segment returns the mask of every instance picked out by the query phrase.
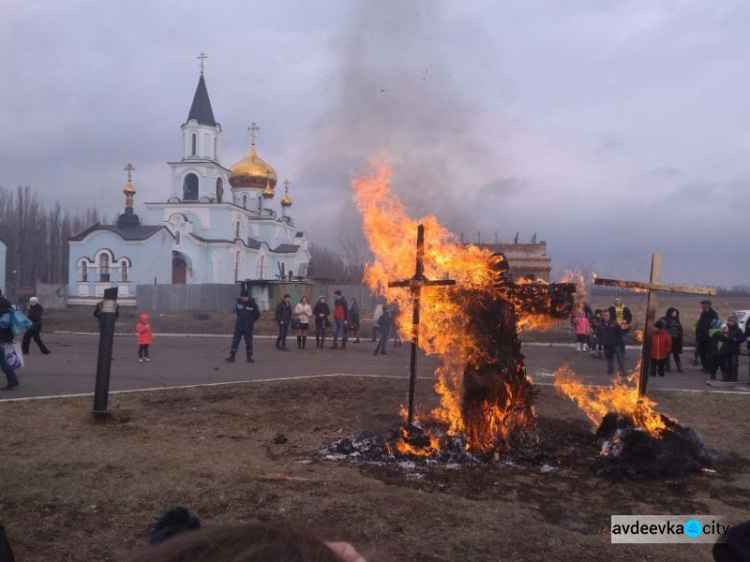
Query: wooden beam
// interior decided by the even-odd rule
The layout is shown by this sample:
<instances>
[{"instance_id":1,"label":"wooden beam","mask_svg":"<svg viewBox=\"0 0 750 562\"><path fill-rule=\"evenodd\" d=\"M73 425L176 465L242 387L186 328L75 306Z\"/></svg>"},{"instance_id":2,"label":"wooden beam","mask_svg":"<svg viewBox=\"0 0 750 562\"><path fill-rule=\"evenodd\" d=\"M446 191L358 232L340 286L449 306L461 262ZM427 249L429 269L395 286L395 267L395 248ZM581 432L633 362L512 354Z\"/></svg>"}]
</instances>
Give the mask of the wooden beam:
<instances>
[{"instance_id":1,"label":"wooden beam","mask_svg":"<svg viewBox=\"0 0 750 562\"><path fill-rule=\"evenodd\" d=\"M593 284L604 286L617 287L627 289L638 289L650 291L657 291L681 293L709 295L716 295L716 289L712 288L680 285L667 285L648 282L630 281L623 281L596 277Z\"/></svg>"},{"instance_id":2,"label":"wooden beam","mask_svg":"<svg viewBox=\"0 0 750 562\"><path fill-rule=\"evenodd\" d=\"M645 396L648 386L651 357L650 356L651 346L654 329L653 325L655 321L658 290L650 290L648 293L645 323L643 333L643 342L641 350L641 369L639 383L639 396ZM661 257L659 253L653 253L650 275L650 284L658 286L660 273Z\"/></svg>"}]
</instances>

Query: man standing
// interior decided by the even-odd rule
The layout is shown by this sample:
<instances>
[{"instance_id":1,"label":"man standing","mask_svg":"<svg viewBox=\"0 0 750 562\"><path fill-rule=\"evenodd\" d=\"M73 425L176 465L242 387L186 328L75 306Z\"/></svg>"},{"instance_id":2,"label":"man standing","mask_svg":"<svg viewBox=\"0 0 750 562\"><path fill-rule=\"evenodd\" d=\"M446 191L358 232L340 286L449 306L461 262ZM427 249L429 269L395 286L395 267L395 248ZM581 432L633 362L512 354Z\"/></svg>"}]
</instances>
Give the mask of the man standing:
<instances>
[{"instance_id":1,"label":"man standing","mask_svg":"<svg viewBox=\"0 0 750 562\"><path fill-rule=\"evenodd\" d=\"M278 325L278 334L276 342L276 348L280 350L288 351L286 344L286 340L289 328L292 318L292 308L290 303L291 299L290 294L285 294L282 300L277 305L275 311L275 318Z\"/></svg>"},{"instance_id":2,"label":"man standing","mask_svg":"<svg viewBox=\"0 0 750 562\"><path fill-rule=\"evenodd\" d=\"M712 304L710 300L704 300L700 302L702 311L697 323L695 333L696 339L696 343L702 367L702 372L706 373L710 373L711 367L709 360L709 356L711 341L709 330L713 322L718 322L718 315L716 311L712 309Z\"/></svg>"},{"instance_id":3,"label":"man standing","mask_svg":"<svg viewBox=\"0 0 750 562\"><path fill-rule=\"evenodd\" d=\"M22 340L22 352L25 356L29 354L29 348L32 337L44 355L50 354L50 352L41 339L40 335L42 323L42 317L43 307L38 302L38 298L34 296L29 299L28 319L32 322L32 326L24 334Z\"/></svg>"},{"instance_id":4,"label":"man standing","mask_svg":"<svg viewBox=\"0 0 750 562\"><path fill-rule=\"evenodd\" d=\"M348 316L348 309L347 302L343 295L341 290L337 290L333 292L335 296L333 316L334 319L333 336L333 344L330 349L338 349L338 335L341 334L341 349L346 349L347 333L346 320Z\"/></svg>"},{"instance_id":5,"label":"man standing","mask_svg":"<svg viewBox=\"0 0 750 562\"><path fill-rule=\"evenodd\" d=\"M10 320L6 318L8 322L7 328L0 328L0 369L6 375L7 384L0 389L4 391L13 389L19 385L18 380L13 368L9 365L6 359L5 344L13 342L13 335L10 326ZM0 293L0 319L7 314L12 314L13 310L12 304Z\"/></svg>"},{"instance_id":6,"label":"man standing","mask_svg":"<svg viewBox=\"0 0 750 562\"><path fill-rule=\"evenodd\" d=\"M632 324L632 314L628 307L623 305L621 298L617 297L614 300L614 304L609 308L610 317L615 320L622 328L622 338L621 349L623 358L625 354L625 346L626 334L629 333L631 322Z\"/></svg>"},{"instance_id":7,"label":"man standing","mask_svg":"<svg viewBox=\"0 0 750 562\"><path fill-rule=\"evenodd\" d=\"M622 326L611 316L610 310L604 310L602 313L602 320L599 331L599 341L603 348L605 357L607 361L608 371L610 375L614 373L614 368L613 359L616 358L618 365L618 374L623 374L625 369L622 342L624 338Z\"/></svg>"},{"instance_id":8,"label":"man standing","mask_svg":"<svg viewBox=\"0 0 750 562\"><path fill-rule=\"evenodd\" d=\"M240 342L244 336L245 341L247 362L254 363L253 354L253 336L254 324L260 317L260 312L257 304L250 296L247 290L242 290L235 306L236 321L235 325L233 338L230 350L230 355L224 360L228 362L235 362L235 356L239 347Z\"/></svg>"},{"instance_id":9,"label":"man standing","mask_svg":"<svg viewBox=\"0 0 750 562\"><path fill-rule=\"evenodd\" d=\"M726 354L725 373L725 382L738 382L739 358L741 344L746 341L746 337L738 325L738 319L736 315L732 314L727 319L727 329L725 337Z\"/></svg>"}]
</instances>

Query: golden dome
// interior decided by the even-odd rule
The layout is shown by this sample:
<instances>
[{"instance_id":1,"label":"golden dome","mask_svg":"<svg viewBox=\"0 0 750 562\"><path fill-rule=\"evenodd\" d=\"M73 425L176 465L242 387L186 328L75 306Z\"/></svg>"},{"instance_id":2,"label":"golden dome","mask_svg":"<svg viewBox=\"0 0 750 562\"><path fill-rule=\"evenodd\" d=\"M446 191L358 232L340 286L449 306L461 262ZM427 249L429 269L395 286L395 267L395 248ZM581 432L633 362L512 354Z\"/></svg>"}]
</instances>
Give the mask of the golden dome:
<instances>
[{"instance_id":1,"label":"golden dome","mask_svg":"<svg viewBox=\"0 0 750 562\"><path fill-rule=\"evenodd\" d=\"M262 194L264 198L272 198L275 196L275 192L271 185L271 180L269 176L267 179L266 177L266 185L264 189Z\"/></svg>"},{"instance_id":2,"label":"golden dome","mask_svg":"<svg viewBox=\"0 0 750 562\"><path fill-rule=\"evenodd\" d=\"M290 183L289 180L285 180L284 184L285 186L285 194L281 201L281 205L284 207L291 207L292 205L292 201L290 197L289 198L288 188Z\"/></svg>"},{"instance_id":3,"label":"golden dome","mask_svg":"<svg viewBox=\"0 0 750 562\"><path fill-rule=\"evenodd\" d=\"M247 187L263 189L269 183L272 190L277 183L277 176L275 170L269 165L256 155L255 144L253 142L248 156L236 163L232 168L229 180L230 184L233 188Z\"/></svg>"}]
</instances>

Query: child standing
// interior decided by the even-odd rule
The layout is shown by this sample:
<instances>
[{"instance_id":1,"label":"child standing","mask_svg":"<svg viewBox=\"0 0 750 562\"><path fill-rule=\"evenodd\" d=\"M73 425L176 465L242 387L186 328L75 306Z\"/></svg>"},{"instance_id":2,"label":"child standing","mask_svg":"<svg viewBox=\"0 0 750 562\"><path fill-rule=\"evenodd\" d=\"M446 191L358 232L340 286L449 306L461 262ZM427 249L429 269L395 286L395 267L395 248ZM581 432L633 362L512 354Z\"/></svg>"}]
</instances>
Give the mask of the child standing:
<instances>
[{"instance_id":1,"label":"child standing","mask_svg":"<svg viewBox=\"0 0 750 562\"><path fill-rule=\"evenodd\" d=\"M149 321L149 314L141 314L139 317L139 321L136 327L137 337L137 342L139 346L138 352L139 362L150 361L149 354L149 347L154 341L153 335Z\"/></svg>"},{"instance_id":2,"label":"child standing","mask_svg":"<svg viewBox=\"0 0 750 562\"><path fill-rule=\"evenodd\" d=\"M575 327L577 346L577 351L588 351L588 346L587 342L589 337L590 325L589 321L585 313L581 308L575 312L573 320Z\"/></svg>"},{"instance_id":3,"label":"child standing","mask_svg":"<svg viewBox=\"0 0 750 562\"><path fill-rule=\"evenodd\" d=\"M592 357L603 358L603 347L601 343L599 335L602 319L602 309L596 309L591 323L591 344L590 349Z\"/></svg>"},{"instance_id":4,"label":"child standing","mask_svg":"<svg viewBox=\"0 0 750 562\"><path fill-rule=\"evenodd\" d=\"M654 324L656 330L652 336L650 359L650 376L656 376L658 368L658 375L661 377L665 376L665 367L666 361L670 354L672 347L672 337L665 329L665 324L661 319Z\"/></svg>"}]
</instances>

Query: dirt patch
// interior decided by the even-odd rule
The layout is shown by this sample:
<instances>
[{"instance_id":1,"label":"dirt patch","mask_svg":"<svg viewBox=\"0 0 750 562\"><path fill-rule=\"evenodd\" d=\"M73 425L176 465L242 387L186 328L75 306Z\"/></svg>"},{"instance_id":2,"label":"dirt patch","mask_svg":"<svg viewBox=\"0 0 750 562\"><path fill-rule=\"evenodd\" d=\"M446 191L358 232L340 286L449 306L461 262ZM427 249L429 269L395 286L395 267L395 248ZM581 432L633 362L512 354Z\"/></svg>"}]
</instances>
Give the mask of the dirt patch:
<instances>
[{"instance_id":1,"label":"dirt patch","mask_svg":"<svg viewBox=\"0 0 750 562\"><path fill-rule=\"evenodd\" d=\"M3 461L0 512L19 560L121 560L145 545L152 522L167 506L186 505L208 526L241 521L289 520L314 526L326 537L352 541L371 561L392 560L436 561L453 560L580 560L583 552L586 560L677 560L709 558L710 545L610 545L609 529L610 514L717 514L738 522L745 518L750 492L747 396L688 393L656 394L660 410L698 431L704 443L721 457L717 474L693 476L679 480L612 482L596 476L590 468L595 454L592 428L575 406L543 387L537 405L548 464L501 463L479 467L452 468L440 466L417 470L325 460L322 445L349 434L383 431L397 422L398 405L404 400L405 380L329 378L323 379L163 391L112 397L110 404L115 416L108 424L95 424L89 416L90 399L70 399L0 404L0 416L5 438L0 446ZM281 433L288 440L281 445L273 442Z\"/></svg>"}]
</instances>

